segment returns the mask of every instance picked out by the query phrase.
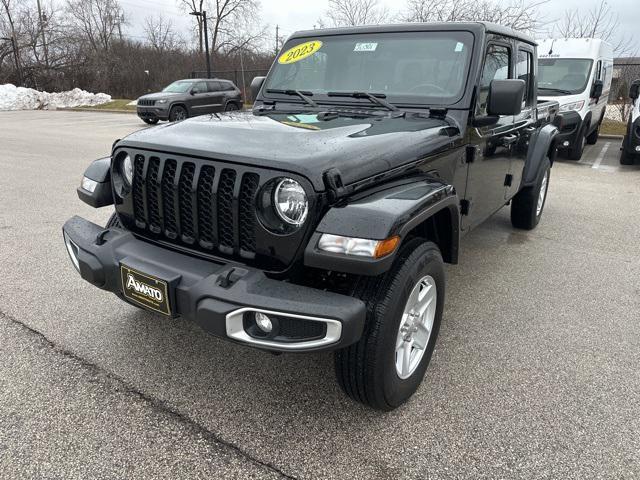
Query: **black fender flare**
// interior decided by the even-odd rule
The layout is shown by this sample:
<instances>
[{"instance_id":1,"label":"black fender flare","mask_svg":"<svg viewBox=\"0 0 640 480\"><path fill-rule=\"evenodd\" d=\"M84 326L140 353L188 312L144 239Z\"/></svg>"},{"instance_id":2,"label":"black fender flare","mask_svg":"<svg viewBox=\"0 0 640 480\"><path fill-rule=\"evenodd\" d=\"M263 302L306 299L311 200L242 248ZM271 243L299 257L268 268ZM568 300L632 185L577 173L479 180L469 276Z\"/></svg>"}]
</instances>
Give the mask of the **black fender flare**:
<instances>
[{"instance_id":1,"label":"black fender flare","mask_svg":"<svg viewBox=\"0 0 640 480\"><path fill-rule=\"evenodd\" d=\"M328 252L319 250L318 243L322 234L330 234L356 238L383 240L396 236L400 236L400 244L416 228L440 212L446 211L447 217L450 221L447 225L446 249L441 248L445 260L449 263L457 263L460 237L460 218L459 201L455 188L441 179L421 174L370 189L363 193L353 195L348 201L330 208L321 220L307 245L304 255L304 265L327 270L364 275L378 275L388 270L391 266L399 247L391 254L379 259Z\"/></svg>"},{"instance_id":2,"label":"black fender flare","mask_svg":"<svg viewBox=\"0 0 640 480\"><path fill-rule=\"evenodd\" d=\"M93 161L87 168L84 173L84 177L94 181L97 184L93 192L85 189L82 184L77 189L78 198L94 208L98 208L114 204L111 186L111 176L110 172L111 162L111 157L105 157Z\"/></svg>"},{"instance_id":3,"label":"black fender flare","mask_svg":"<svg viewBox=\"0 0 640 480\"><path fill-rule=\"evenodd\" d=\"M537 178L539 170L545 158L549 158L552 165L556 155L557 149L556 139L559 132L556 126L549 124L541 128L531 136L530 140L528 152L521 183L521 188L532 186L535 182Z\"/></svg>"}]
</instances>

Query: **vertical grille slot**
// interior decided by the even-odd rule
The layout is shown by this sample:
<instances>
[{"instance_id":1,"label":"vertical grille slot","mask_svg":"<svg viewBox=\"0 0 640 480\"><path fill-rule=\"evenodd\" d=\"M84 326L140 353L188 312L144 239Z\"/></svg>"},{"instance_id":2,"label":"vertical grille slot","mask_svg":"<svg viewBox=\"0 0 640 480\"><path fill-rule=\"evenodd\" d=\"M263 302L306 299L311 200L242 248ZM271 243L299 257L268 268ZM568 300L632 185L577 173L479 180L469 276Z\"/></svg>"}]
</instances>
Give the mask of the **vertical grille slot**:
<instances>
[{"instance_id":1,"label":"vertical grille slot","mask_svg":"<svg viewBox=\"0 0 640 480\"><path fill-rule=\"evenodd\" d=\"M161 184L163 211L163 217L165 230L165 234L170 238L174 240L177 236L177 225L175 205L175 195L173 187L177 168L177 161L169 159L165 161L165 162Z\"/></svg>"},{"instance_id":2,"label":"vertical grille slot","mask_svg":"<svg viewBox=\"0 0 640 480\"><path fill-rule=\"evenodd\" d=\"M151 231L157 234L161 232L160 205L158 199L158 178L160 162L159 158L153 156L149 161L146 183L147 187L146 190L149 221L149 227Z\"/></svg>"},{"instance_id":3,"label":"vertical grille slot","mask_svg":"<svg viewBox=\"0 0 640 480\"><path fill-rule=\"evenodd\" d=\"M234 231L233 224L233 215L232 211L233 205L233 194L236 177L236 171L229 169L223 169L221 173L218 188L218 203L217 207L218 221L218 229L219 243L221 250L225 253L233 253L233 248Z\"/></svg>"},{"instance_id":4,"label":"vertical grille slot","mask_svg":"<svg viewBox=\"0 0 640 480\"><path fill-rule=\"evenodd\" d=\"M134 161L134 174L132 190L133 188L133 198L134 214L136 223L142 225L146 225L146 219L143 190L145 186L144 169L145 158L141 155L136 155Z\"/></svg>"},{"instance_id":5,"label":"vertical grille slot","mask_svg":"<svg viewBox=\"0 0 640 480\"><path fill-rule=\"evenodd\" d=\"M214 193L215 168L210 166L202 166L200 173L197 191L199 232L200 244L205 248L212 248L215 244L214 211L216 207Z\"/></svg>"},{"instance_id":6,"label":"vertical grille slot","mask_svg":"<svg viewBox=\"0 0 640 480\"><path fill-rule=\"evenodd\" d=\"M194 243L195 239L195 229L193 219L193 212L192 189L195 167L194 163L183 163L180 176L178 193L180 206L180 225L182 233L182 239L187 243Z\"/></svg>"},{"instance_id":7,"label":"vertical grille slot","mask_svg":"<svg viewBox=\"0 0 640 480\"><path fill-rule=\"evenodd\" d=\"M256 248L255 241L255 224L256 220L255 213L255 198L259 183L259 176L254 173L245 173L242 178L239 199L239 233L240 249L245 252L254 253Z\"/></svg>"}]
</instances>

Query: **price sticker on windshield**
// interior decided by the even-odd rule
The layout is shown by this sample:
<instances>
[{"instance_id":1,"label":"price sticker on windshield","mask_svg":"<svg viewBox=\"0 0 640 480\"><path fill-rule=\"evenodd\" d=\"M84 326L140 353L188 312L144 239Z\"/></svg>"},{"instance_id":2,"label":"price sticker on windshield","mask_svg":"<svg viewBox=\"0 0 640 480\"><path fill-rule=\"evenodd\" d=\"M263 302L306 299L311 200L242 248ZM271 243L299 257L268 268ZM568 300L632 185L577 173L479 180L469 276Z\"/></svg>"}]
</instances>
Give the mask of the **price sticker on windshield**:
<instances>
[{"instance_id":1,"label":"price sticker on windshield","mask_svg":"<svg viewBox=\"0 0 640 480\"><path fill-rule=\"evenodd\" d=\"M278 63L283 64L291 64L307 58L317 52L322 46L322 41L312 41L297 45L284 52L278 59Z\"/></svg>"}]
</instances>

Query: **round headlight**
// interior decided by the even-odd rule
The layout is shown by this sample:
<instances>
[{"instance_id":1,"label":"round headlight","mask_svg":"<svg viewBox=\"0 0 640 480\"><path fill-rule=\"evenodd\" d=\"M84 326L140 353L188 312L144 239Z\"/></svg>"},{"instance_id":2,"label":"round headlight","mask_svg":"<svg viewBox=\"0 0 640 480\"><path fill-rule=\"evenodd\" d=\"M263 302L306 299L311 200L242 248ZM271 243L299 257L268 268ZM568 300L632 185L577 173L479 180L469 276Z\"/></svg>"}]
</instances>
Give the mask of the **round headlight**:
<instances>
[{"instance_id":1,"label":"round headlight","mask_svg":"<svg viewBox=\"0 0 640 480\"><path fill-rule=\"evenodd\" d=\"M131 158L128 153L121 161L120 171L123 177L128 185L132 185L133 181L133 163Z\"/></svg>"},{"instance_id":2,"label":"round headlight","mask_svg":"<svg viewBox=\"0 0 640 480\"><path fill-rule=\"evenodd\" d=\"M279 217L285 222L290 225L299 226L305 222L308 212L308 202L306 194L302 186L296 180L285 178L278 183L274 191L274 203L275 209Z\"/></svg>"}]
</instances>

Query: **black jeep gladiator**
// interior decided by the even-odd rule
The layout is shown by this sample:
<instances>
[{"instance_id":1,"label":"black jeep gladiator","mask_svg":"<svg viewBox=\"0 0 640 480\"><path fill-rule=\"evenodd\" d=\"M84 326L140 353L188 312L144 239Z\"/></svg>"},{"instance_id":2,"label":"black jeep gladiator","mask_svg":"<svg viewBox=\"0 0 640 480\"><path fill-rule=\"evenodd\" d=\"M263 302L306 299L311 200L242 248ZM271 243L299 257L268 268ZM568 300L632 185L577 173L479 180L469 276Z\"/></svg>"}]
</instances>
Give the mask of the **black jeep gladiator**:
<instances>
[{"instance_id":1,"label":"black jeep gladiator","mask_svg":"<svg viewBox=\"0 0 640 480\"><path fill-rule=\"evenodd\" d=\"M134 305L168 316L181 316L198 324L209 333L238 343L275 352L334 351L337 382L350 397L376 409L390 410L404 403L419 386L432 356L441 322L445 296L444 263L457 263L461 236L509 203L514 227L533 230L542 216L556 145L558 104L536 102L536 42L516 31L486 23L442 23L302 31L290 36L266 78L254 79L255 104L252 111L209 115L143 130L114 143L110 156L89 165L77 194L93 207L116 206L106 228L74 216L63 227L65 244L74 265L84 279Z\"/></svg>"}]
</instances>

